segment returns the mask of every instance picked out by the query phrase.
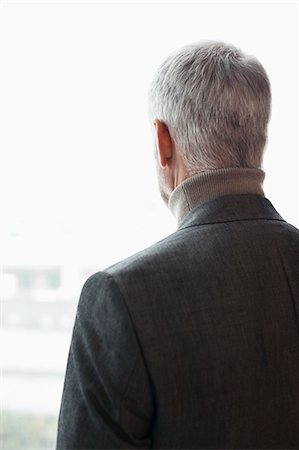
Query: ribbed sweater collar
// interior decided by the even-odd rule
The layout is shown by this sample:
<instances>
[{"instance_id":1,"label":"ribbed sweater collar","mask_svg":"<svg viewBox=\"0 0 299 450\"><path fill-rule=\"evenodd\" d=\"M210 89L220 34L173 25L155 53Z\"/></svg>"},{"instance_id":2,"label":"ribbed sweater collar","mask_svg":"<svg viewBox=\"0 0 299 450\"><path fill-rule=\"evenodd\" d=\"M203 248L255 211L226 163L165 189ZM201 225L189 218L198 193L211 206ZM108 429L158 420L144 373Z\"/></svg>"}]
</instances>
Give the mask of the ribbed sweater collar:
<instances>
[{"instance_id":1,"label":"ribbed sweater collar","mask_svg":"<svg viewBox=\"0 0 299 450\"><path fill-rule=\"evenodd\" d=\"M222 169L214 169L200 172L182 181L172 192L169 198L168 205L171 212L176 219L179 226L187 214L195 207L207 201L219 196L237 194L252 194L264 196L264 192L262 186L265 177L265 173L262 169L250 168L224 168Z\"/></svg>"}]
</instances>

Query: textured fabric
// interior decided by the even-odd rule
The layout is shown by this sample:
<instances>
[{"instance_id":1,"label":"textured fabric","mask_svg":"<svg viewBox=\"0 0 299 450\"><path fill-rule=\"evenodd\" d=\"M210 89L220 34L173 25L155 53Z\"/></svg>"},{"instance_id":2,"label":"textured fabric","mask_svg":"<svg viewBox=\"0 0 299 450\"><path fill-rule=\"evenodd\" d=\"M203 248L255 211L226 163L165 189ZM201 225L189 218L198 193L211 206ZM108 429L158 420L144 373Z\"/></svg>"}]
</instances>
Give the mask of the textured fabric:
<instances>
[{"instance_id":1,"label":"textured fabric","mask_svg":"<svg viewBox=\"0 0 299 450\"><path fill-rule=\"evenodd\" d=\"M181 222L189 211L203 203L219 196L237 194L252 194L264 196L264 192L262 186L265 177L265 173L262 169L241 167L237 168L226 168L203 171L188 178L182 182L174 189L169 198L168 206L172 214L177 220L179 226Z\"/></svg>"},{"instance_id":2,"label":"textured fabric","mask_svg":"<svg viewBox=\"0 0 299 450\"><path fill-rule=\"evenodd\" d=\"M80 297L69 356L58 425L57 449L112 449L137 448L176 449L299 449L299 231L283 219L268 199L260 195L243 194L221 196L195 206L184 218L175 232L151 246L91 276L84 285Z\"/></svg>"}]
</instances>

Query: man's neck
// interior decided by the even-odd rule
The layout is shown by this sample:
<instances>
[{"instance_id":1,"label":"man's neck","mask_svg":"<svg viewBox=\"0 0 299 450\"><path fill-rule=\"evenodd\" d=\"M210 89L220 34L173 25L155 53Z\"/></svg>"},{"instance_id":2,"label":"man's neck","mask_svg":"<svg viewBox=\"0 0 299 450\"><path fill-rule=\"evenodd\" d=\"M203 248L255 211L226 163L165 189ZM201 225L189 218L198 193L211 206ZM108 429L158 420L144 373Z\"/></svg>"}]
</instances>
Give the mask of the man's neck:
<instances>
[{"instance_id":1,"label":"man's neck","mask_svg":"<svg viewBox=\"0 0 299 450\"><path fill-rule=\"evenodd\" d=\"M183 219L189 211L195 207L209 200L219 196L235 194L252 194L264 196L264 192L262 186L265 176L265 172L261 169L241 167L243 168L228 168L207 170L194 175L186 179L177 186L170 195L168 202L168 206L171 212L177 220L179 226Z\"/></svg>"}]
</instances>

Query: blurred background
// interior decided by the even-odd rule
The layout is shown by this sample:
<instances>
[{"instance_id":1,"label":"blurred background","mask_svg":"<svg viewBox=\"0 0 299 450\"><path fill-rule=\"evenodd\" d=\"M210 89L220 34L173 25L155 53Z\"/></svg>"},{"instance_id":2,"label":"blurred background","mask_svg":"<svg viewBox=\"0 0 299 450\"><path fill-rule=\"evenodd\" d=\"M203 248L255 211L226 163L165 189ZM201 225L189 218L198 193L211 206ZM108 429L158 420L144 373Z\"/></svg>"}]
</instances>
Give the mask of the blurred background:
<instances>
[{"instance_id":1,"label":"blurred background","mask_svg":"<svg viewBox=\"0 0 299 450\"><path fill-rule=\"evenodd\" d=\"M176 223L159 196L153 157L154 142L147 116L147 90L155 70L171 51L181 46L204 39L219 39L235 44L261 61L269 75L272 87L273 107L264 162L266 176L264 185L265 195L286 220L299 228L298 144L298 2L148 2L40 1L1 1L1 146L2 150L1 273L1 437L3 450L34 449L54 449L57 421L68 353L76 309L83 284L90 275L148 246L176 230Z\"/></svg>"}]
</instances>

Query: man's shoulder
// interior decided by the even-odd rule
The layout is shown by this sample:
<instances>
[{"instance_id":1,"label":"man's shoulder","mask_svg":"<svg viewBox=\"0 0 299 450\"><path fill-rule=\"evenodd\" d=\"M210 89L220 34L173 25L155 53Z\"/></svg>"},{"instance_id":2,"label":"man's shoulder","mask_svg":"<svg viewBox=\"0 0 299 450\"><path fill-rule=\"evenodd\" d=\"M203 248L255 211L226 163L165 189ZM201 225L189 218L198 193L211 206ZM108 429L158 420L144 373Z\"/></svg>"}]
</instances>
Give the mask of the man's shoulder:
<instances>
[{"instance_id":1,"label":"man's shoulder","mask_svg":"<svg viewBox=\"0 0 299 450\"><path fill-rule=\"evenodd\" d=\"M143 249L103 269L105 272L111 275L119 274L123 272L131 272L135 270L142 270L143 267L155 266L157 271L157 265L158 261L164 260L170 256L180 245L184 240L186 234L185 230L178 230Z\"/></svg>"},{"instance_id":2,"label":"man's shoulder","mask_svg":"<svg viewBox=\"0 0 299 450\"><path fill-rule=\"evenodd\" d=\"M181 245L184 245L186 234L185 230L178 230L145 248L125 258L90 275L83 286L83 290L87 291L90 289L97 289L101 286L111 290L119 290L119 285L129 285L138 281L154 280L152 279L162 274L168 270L172 263L180 252Z\"/></svg>"},{"instance_id":3,"label":"man's shoulder","mask_svg":"<svg viewBox=\"0 0 299 450\"><path fill-rule=\"evenodd\" d=\"M268 255L267 250L273 250L273 246L280 248L282 252L289 256L296 254L298 258L299 240L299 230L288 222L284 221L258 220L244 220L218 223L200 224L180 229L147 247L107 267L91 276L95 280L104 279L108 282L126 282L130 285L140 279L147 283L154 282L158 279L168 281L170 273L181 271L184 261L189 268L194 263L203 270L207 269L213 261L219 259L219 254L233 255L235 250L242 251L244 246L244 256L248 251L248 247L263 247Z\"/></svg>"}]
</instances>

